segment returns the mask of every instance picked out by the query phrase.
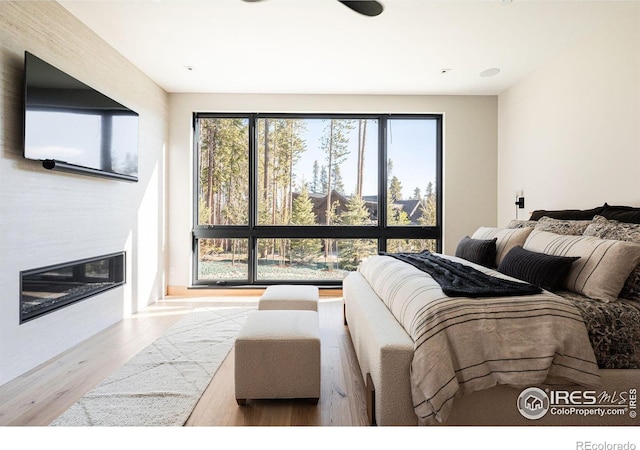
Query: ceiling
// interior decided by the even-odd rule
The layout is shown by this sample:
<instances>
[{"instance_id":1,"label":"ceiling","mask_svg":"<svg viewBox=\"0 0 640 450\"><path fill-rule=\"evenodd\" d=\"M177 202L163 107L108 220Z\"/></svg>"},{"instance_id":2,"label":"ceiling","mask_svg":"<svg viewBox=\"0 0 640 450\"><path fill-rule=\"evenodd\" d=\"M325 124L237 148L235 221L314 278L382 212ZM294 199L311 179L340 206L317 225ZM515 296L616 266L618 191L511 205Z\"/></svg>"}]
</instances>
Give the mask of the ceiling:
<instances>
[{"instance_id":1,"label":"ceiling","mask_svg":"<svg viewBox=\"0 0 640 450\"><path fill-rule=\"evenodd\" d=\"M227 0L58 0L61 4L168 92L326 94L476 94L496 95L534 71L582 37L609 22L633 2L596 1L506 0L380 0L385 9L381 15L373 17L359 15L335 0L273 0L255 1ZM494 68L501 69L497 76L481 76L482 71Z\"/></svg>"}]
</instances>

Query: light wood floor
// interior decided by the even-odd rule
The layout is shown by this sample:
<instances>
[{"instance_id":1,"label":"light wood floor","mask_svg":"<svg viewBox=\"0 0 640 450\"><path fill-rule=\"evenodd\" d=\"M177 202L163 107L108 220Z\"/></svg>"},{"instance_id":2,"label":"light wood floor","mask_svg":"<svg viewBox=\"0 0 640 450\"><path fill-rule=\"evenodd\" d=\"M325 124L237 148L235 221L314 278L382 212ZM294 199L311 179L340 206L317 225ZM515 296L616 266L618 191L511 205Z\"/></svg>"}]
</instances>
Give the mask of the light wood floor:
<instances>
[{"instance_id":1,"label":"light wood floor","mask_svg":"<svg viewBox=\"0 0 640 450\"><path fill-rule=\"evenodd\" d=\"M50 361L0 387L0 425L19 426L46 426L92 388L120 367L186 314L200 307L215 306L245 306L257 304L257 297L167 297L143 312L124 320ZM301 401L254 401L240 408L235 401L233 381L233 349L206 390L187 422L186 426L209 426L330 425L349 426L366 425L365 390L347 328L343 323L341 297L322 297L319 304L321 335L321 397L317 406Z\"/></svg>"}]
</instances>

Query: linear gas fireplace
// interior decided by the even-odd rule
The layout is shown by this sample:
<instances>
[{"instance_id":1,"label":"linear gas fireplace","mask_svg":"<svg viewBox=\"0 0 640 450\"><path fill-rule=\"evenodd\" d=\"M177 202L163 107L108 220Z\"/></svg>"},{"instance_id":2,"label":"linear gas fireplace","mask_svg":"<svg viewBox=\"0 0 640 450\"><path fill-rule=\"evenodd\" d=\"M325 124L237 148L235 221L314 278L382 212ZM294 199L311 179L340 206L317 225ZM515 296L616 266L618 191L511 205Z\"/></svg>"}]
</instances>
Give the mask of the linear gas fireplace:
<instances>
[{"instance_id":1,"label":"linear gas fireplace","mask_svg":"<svg viewBox=\"0 0 640 450\"><path fill-rule=\"evenodd\" d=\"M21 271L20 324L105 291L121 285L125 283L125 251L113 254L24 271Z\"/></svg>"}]
</instances>

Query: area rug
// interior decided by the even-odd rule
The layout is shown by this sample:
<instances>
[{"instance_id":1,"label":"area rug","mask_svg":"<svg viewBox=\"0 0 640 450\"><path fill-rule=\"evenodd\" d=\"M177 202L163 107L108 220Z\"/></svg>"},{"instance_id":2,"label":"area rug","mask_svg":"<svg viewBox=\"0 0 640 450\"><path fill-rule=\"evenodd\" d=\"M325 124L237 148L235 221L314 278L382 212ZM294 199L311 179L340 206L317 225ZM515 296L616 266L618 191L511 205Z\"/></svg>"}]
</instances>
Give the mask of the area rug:
<instances>
[{"instance_id":1,"label":"area rug","mask_svg":"<svg viewBox=\"0 0 640 450\"><path fill-rule=\"evenodd\" d=\"M232 348L241 326L249 312L255 308L237 308L203 308L190 313L168 329L165 333L83 397L53 422L51 426L183 426L205 389Z\"/></svg>"}]
</instances>

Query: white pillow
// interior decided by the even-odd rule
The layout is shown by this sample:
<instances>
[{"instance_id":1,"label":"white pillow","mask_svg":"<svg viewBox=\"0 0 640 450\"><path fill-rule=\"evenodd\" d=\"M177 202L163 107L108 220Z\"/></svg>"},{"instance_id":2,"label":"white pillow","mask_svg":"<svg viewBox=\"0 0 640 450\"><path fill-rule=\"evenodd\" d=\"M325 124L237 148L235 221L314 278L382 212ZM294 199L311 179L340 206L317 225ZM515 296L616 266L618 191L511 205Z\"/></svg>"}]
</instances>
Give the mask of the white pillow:
<instances>
[{"instance_id":1,"label":"white pillow","mask_svg":"<svg viewBox=\"0 0 640 450\"><path fill-rule=\"evenodd\" d=\"M560 235L545 231L533 230L523 246L528 250L558 256L577 256L581 258L574 262L565 283L567 289L594 299L606 302L612 302L617 299L628 276L640 261L640 244L628 242L602 239L591 236L580 236Z\"/></svg>"},{"instance_id":2,"label":"white pillow","mask_svg":"<svg viewBox=\"0 0 640 450\"><path fill-rule=\"evenodd\" d=\"M517 246L523 246L529 234L532 232L533 228L528 227L524 228L511 229L503 228L481 227L470 237L473 239L490 239L497 238L496 245L496 261L495 268L499 265L505 255L513 248Z\"/></svg>"}]
</instances>

